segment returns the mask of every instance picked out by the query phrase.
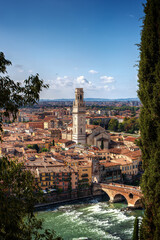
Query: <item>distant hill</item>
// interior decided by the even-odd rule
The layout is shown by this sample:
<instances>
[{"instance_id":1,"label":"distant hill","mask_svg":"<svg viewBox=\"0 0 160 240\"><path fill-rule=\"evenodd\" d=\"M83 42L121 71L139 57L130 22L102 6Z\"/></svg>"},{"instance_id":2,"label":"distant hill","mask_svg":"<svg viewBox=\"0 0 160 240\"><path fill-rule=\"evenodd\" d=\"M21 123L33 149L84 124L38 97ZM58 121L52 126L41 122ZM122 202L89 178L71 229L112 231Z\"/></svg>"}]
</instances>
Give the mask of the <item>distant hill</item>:
<instances>
[{"instance_id":1,"label":"distant hill","mask_svg":"<svg viewBox=\"0 0 160 240\"><path fill-rule=\"evenodd\" d=\"M109 102L116 101L118 102L123 101L128 101L126 102L131 101L141 101L137 98L127 98L113 99L97 98L85 98L84 101L89 102L106 102L111 101ZM41 99L40 102L44 102L48 101L50 102L69 101L74 101L74 99Z\"/></svg>"}]
</instances>

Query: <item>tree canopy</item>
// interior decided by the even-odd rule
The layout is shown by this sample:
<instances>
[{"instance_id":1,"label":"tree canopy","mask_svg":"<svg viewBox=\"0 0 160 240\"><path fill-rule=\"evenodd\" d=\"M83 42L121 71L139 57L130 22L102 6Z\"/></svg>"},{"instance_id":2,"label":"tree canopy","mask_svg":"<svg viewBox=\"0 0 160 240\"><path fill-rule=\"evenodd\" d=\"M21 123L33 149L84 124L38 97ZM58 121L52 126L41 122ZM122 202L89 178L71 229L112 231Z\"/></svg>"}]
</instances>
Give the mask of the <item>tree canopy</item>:
<instances>
[{"instance_id":1,"label":"tree canopy","mask_svg":"<svg viewBox=\"0 0 160 240\"><path fill-rule=\"evenodd\" d=\"M21 107L32 105L38 102L40 93L41 92L43 88L48 88L48 85L43 84L43 80L39 79L39 75L38 74L29 76L28 79L24 80L23 83L12 81L9 76L3 74L7 73L6 67L12 63L8 60L6 60L4 55L1 51L0 53L0 72L2 76L0 76L0 110L1 108L0 117L0 129L2 132L2 127L3 117L9 117L11 114L14 120L15 119L19 109Z\"/></svg>"},{"instance_id":2,"label":"tree canopy","mask_svg":"<svg viewBox=\"0 0 160 240\"><path fill-rule=\"evenodd\" d=\"M138 95L141 101L142 105L140 117L140 125L141 137L140 146L142 151L142 155L144 174L143 174L141 187L144 195L145 213L142 223L141 232L141 239L150 240L150 239L157 240L160 238L160 169L160 0L148 0L144 6L144 10L145 16L143 20L143 25L141 35L141 44L139 45L140 53L139 71L138 75L139 81L139 86Z\"/></svg>"},{"instance_id":3,"label":"tree canopy","mask_svg":"<svg viewBox=\"0 0 160 240\"><path fill-rule=\"evenodd\" d=\"M56 237L54 233L49 230L43 230L43 225L42 221L37 219L34 214L34 205L37 203L38 199L42 199L40 196L38 187L35 183L35 178L33 174L29 171L24 169L23 163L19 163L15 161L9 160L4 157L0 159L0 205L0 239L9 240L28 240L35 239L39 240L46 239L51 240L60 238Z\"/></svg>"},{"instance_id":4,"label":"tree canopy","mask_svg":"<svg viewBox=\"0 0 160 240\"><path fill-rule=\"evenodd\" d=\"M137 216L135 219L134 225L134 229L133 233L132 240L139 240L139 221Z\"/></svg>"},{"instance_id":5,"label":"tree canopy","mask_svg":"<svg viewBox=\"0 0 160 240\"><path fill-rule=\"evenodd\" d=\"M38 202L39 198L39 190L35 182L35 176L29 171L25 169L23 163L18 163L15 159L14 161L6 158L7 157L1 157L0 160L0 239L7 240L33 240L31 239L40 240L57 240L62 238L56 237L55 233L48 230L44 230L42 221L36 218L34 212L34 205ZM23 84L17 82L16 83L7 76L0 76L0 132L2 132L3 122L3 116L9 117L11 114L15 120L19 108L23 106L34 105L39 99L39 94L42 89L48 87L48 85L44 85L42 80L40 80L38 74L34 75L25 80ZM6 66L11 64L10 60L6 60L4 54L0 51L0 73L5 75L6 71Z\"/></svg>"},{"instance_id":6,"label":"tree canopy","mask_svg":"<svg viewBox=\"0 0 160 240\"><path fill-rule=\"evenodd\" d=\"M117 131L118 129L118 120L116 119L112 119L109 121L108 128L109 130L113 131Z\"/></svg>"}]
</instances>

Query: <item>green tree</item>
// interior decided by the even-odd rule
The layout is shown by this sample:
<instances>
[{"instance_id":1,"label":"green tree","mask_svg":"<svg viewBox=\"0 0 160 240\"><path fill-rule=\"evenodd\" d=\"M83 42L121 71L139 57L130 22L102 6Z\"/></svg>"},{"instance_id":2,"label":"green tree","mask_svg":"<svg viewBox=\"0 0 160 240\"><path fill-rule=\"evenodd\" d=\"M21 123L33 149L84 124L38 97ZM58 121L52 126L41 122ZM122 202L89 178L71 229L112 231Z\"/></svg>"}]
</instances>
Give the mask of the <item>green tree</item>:
<instances>
[{"instance_id":1,"label":"green tree","mask_svg":"<svg viewBox=\"0 0 160 240\"><path fill-rule=\"evenodd\" d=\"M8 158L1 157L0 160L0 239L7 240L30 240L34 239L38 240L47 239L47 240L60 239L61 238L55 237L55 233L48 230L43 230L42 225L42 221L36 218L34 212L34 206L38 199L38 193L36 193L38 190L35 184L35 179L30 171L25 170L24 165L7 159ZM43 84L43 80L40 80L38 74L35 76L31 76L25 81L22 87L20 83L16 83L7 76L0 76L0 109L2 110L0 114L0 134L3 130L2 127L3 121L3 117L12 115L14 120L18 112L19 107L26 106L31 104L35 104L39 99L39 94L43 87L46 88L49 86ZM2 74L6 73L6 66L11 64L10 60L6 60L4 54L0 51L0 73Z\"/></svg>"},{"instance_id":2,"label":"green tree","mask_svg":"<svg viewBox=\"0 0 160 240\"><path fill-rule=\"evenodd\" d=\"M48 152L48 149L46 148L42 148L41 152Z\"/></svg>"},{"instance_id":3,"label":"green tree","mask_svg":"<svg viewBox=\"0 0 160 240\"><path fill-rule=\"evenodd\" d=\"M141 232L141 239L149 240L151 239L156 240L160 239L160 0L148 0L144 6L144 11L145 15L143 21L143 26L141 34L141 44L139 45L140 53L139 71L138 74L139 82L139 86L138 95L141 101L142 105L140 116L140 122L141 140L139 144L142 151L142 157L144 173L142 177L142 182L141 186L144 197L145 211L144 217L142 221Z\"/></svg>"},{"instance_id":4,"label":"green tree","mask_svg":"<svg viewBox=\"0 0 160 240\"><path fill-rule=\"evenodd\" d=\"M119 123L118 126L118 132L123 132L124 130L124 124L123 123Z\"/></svg>"},{"instance_id":5,"label":"green tree","mask_svg":"<svg viewBox=\"0 0 160 240\"><path fill-rule=\"evenodd\" d=\"M38 152L37 153L39 152L39 148L37 144L30 145L30 143L27 147L27 148L34 149Z\"/></svg>"},{"instance_id":6,"label":"green tree","mask_svg":"<svg viewBox=\"0 0 160 240\"><path fill-rule=\"evenodd\" d=\"M134 226L134 228L132 240L138 240L139 238L139 221L137 216L135 219Z\"/></svg>"},{"instance_id":7,"label":"green tree","mask_svg":"<svg viewBox=\"0 0 160 240\"><path fill-rule=\"evenodd\" d=\"M93 123L91 124L96 125L101 125L102 124L102 120L100 119L98 120L93 120Z\"/></svg>"},{"instance_id":8,"label":"green tree","mask_svg":"<svg viewBox=\"0 0 160 240\"><path fill-rule=\"evenodd\" d=\"M123 124L124 128L124 131L128 133L132 133L132 134L138 131L139 129L139 120L134 117L135 118L124 118Z\"/></svg>"},{"instance_id":9,"label":"green tree","mask_svg":"<svg viewBox=\"0 0 160 240\"><path fill-rule=\"evenodd\" d=\"M24 169L24 165L15 161L10 161L6 158L2 157L4 158L0 158L0 217L0 239L7 240L29 240L33 239L42 240L42 239L46 240L61 239L55 236L55 233L49 230L44 230L44 232L42 228L43 226L42 221L37 219L34 214L34 206L39 198L37 193L38 189L35 183L35 179L33 175L32 175L30 171Z\"/></svg>"},{"instance_id":10,"label":"green tree","mask_svg":"<svg viewBox=\"0 0 160 240\"><path fill-rule=\"evenodd\" d=\"M37 151L37 154L39 152L39 148L37 144L33 144L33 147L31 147Z\"/></svg>"},{"instance_id":11,"label":"green tree","mask_svg":"<svg viewBox=\"0 0 160 240\"><path fill-rule=\"evenodd\" d=\"M101 148L103 151L104 147L104 141L102 137L101 142Z\"/></svg>"},{"instance_id":12,"label":"green tree","mask_svg":"<svg viewBox=\"0 0 160 240\"><path fill-rule=\"evenodd\" d=\"M134 106L131 110L131 117L134 117L136 114L136 108Z\"/></svg>"},{"instance_id":13,"label":"green tree","mask_svg":"<svg viewBox=\"0 0 160 240\"><path fill-rule=\"evenodd\" d=\"M117 131L118 129L118 120L116 119L112 119L109 121L108 128L109 130L113 131Z\"/></svg>"},{"instance_id":14,"label":"green tree","mask_svg":"<svg viewBox=\"0 0 160 240\"><path fill-rule=\"evenodd\" d=\"M0 112L0 128L1 132L2 130L3 117L7 117L9 118L11 114L14 120L15 119L17 114L20 107L25 106L32 105L38 102L39 98L39 95L43 88L48 88L48 85L43 84L43 80L41 80L40 81L38 73L34 76L32 75L27 78L29 79L24 80L23 86L22 84L18 82L16 83L7 76L6 75L0 76L0 107L3 111ZM6 69L7 65L11 65L11 62L8 60L6 60L4 55L1 51L0 54L0 73L2 74L7 73Z\"/></svg>"},{"instance_id":15,"label":"green tree","mask_svg":"<svg viewBox=\"0 0 160 240\"><path fill-rule=\"evenodd\" d=\"M33 145L29 145L31 144L27 145L27 148L32 149L33 149Z\"/></svg>"}]
</instances>

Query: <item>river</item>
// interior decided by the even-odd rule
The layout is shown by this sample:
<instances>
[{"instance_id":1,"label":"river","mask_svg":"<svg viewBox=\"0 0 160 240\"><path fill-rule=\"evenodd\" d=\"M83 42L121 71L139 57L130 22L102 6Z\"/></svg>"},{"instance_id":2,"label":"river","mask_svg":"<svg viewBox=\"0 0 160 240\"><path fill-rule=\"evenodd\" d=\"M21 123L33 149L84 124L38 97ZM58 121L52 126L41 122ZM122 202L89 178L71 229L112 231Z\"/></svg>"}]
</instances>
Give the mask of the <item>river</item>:
<instances>
[{"instance_id":1,"label":"river","mask_svg":"<svg viewBox=\"0 0 160 240\"><path fill-rule=\"evenodd\" d=\"M56 230L57 235L61 236L65 240L77 240L81 237L87 237L84 239L97 240L131 240L132 236L134 220L137 215L141 220L143 215L143 210L126 211L122 211L123 208L127 207L127 204L125 202L121 203L109 203L106 199L96 198L92 200L85 200L72 204L67 204L63 206L57 207L43 211L37 213L38 217L43 218L44 222L44 227Z\"/></svg>"}]
</instances>

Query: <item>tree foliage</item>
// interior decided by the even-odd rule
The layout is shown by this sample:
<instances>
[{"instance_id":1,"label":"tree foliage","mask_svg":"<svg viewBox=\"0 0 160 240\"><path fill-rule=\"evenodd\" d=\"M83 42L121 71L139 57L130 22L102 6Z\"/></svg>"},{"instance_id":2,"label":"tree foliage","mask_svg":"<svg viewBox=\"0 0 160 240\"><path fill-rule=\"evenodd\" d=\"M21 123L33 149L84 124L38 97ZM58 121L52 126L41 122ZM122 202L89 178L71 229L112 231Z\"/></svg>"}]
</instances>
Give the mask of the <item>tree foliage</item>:
<instances>
[{"instance_id":1,"label":"tree foliage","mask_svg":"<svg viewBox=\"0 0 160 240\"><path fill-rule=\"evenodd\" d=\"M93 121L93 125L100 125L101 127L105 127L106 131L108 128L108 130L116 132L124 132L134 134L132 133L137 133L139 130L139 119L138 119L135 117L127 118L126 116L123 121L119 123L117 119L110 119L108 124L104 124L101 120L102 119Z\"/></svg>"},{"instance_id":2,"label":"tree foliage","mask_svg":"<svg viewBox=\"0 0 160 240\"><path fill-rule=\"evenodd\" d=\"M4 158L0 158L0 217L0 239L7 240L29 240L34 239L39 240L46 239L51 240L60 238L56 237L54 233L49 230L43 230L43 226L42 221L36 218L34 212L34 206L37 202L40 197L37 186L35 183L35 179L33 175L30 171L24 169L24 165L15 161L7 160L9 159L2 157Z\"/></svg>"},{"instance_id":3,"label":"tree foliage","mask_svg":"<svg viewBox=\"0 0 160 240\"><path fill-rule=\"evenodd\" d=\"M148 239L158 240L160 237L160 0L148 0L144 7L145 16L143 20L143 26L141 34L141 44L139 45L140 53L139 71L138 75L139 81L139 88L138 95L143 105L141 109L140 120L140 124L141 138L140 145L142 152L142 156L144 173L142 179L142 183L141 185L144 196L145 210L145 214L142 222L141 231L141 239L150 240Z\"/></svg>"},{"instance_id":4,"label":"tree foliage","mask_svg":"<svg viewBox=\"0 0 160 240\"><path fill-rule=\"evenodd\" d=\"M105 140L101 139L101 148L103 151L104 147L104 141Z\"/></svg>"},{"instance_id":5,"label":"tree foliage","mask_svg":"<svg viewBox=\"0 0 160 240\"><path fill-rule=\"evenodd\" d=\"M11 114L14 120L15 119L18 112L19 108L25 106L32 105L38 102L39 98L39 95L43 88L48 88L48 85L43 84L43 80L39 79L39 75L37 74L34 76L32 75L27 78L29 79L24 80L23 84L19 82L15 82L9 78L9 76L3 74L7 73L6 67L12 63L8 60L6 60L4 55L1 51L0 54L0 72L3 76L0 76L0 110L1 108L0 117L0 129L2 132L2 127L3 117L7 117L9 118Z\"/></svg>"},{"instance_id":6,"label":"tree foliage","mask_svg":"<svg viewBox=\"0 0 160 240\"><path fill-rule=\"evenodd\" d=\"M138 119L134 117L132 118L124 118L122 125L123 125L123 128L126 133L130 133L132 134L138 131L139 131L139 119Z\"/></svg>"},{"instance_id":7,"label":"tree foliage","mask_svg":"<svg viewBox=\"0 0 160 240\"><path fill-rule=\"evenodd\" d=\"M39 146L36 144L30 145L30 144L26 147L30 149L35 149L37 152L38 154L39 150Z\"/></svg>"},{"instance_id":8,"label":"tree foliage","mask_svg":"<svg viewBox=\"0 0 160 240\"><path fill-rule=\"evenodd\" d=\"M108 128L109 130L113 131L117 131L118 129L118 120L116 119L112 119L109 121Z\"/></svg>"},{"instance_id":9,"label":"tree foliage","mask_svg":"<svg viewBox=\"0 0 160 240\"><path fill-rule=\"evenodd\" d=\"M30 171L26 170L23 164L8 159L2 156L0 159L0 239L7 240L30 240L34 239L37 240L46 240L62 239L55 236L55 234L49 230L43 230L42 221L36 218L34 212L34 206L37 202L39 198L38 190L35 182L35 178ZM39 99L39 94L42 88L47 88L48 86L43 84L43 80L40 80L38 74L35 76L31 76L26 80L25 80L23 85L16 83L7 76L0 76L0 110L1 108L0 117L0 132L2 132L3 116L9 117L11 114L15 120L17 112L20 107L25 106L36 103ZM2 74L6 73L6 66L11 64L10 60L6 60L4 54L0 51L0 73Z\"/></svg>"},{"instance_id":10,"label":"tree foliage","mask_svg":"<svg viewBox=\"0 0 160 240\"><path fill-rule=\"evenodd\" d=\"M46 148L43 148L42 147L41 152L47 152L50 151Z\"/></svg>"},{"instance_id":11,"label":"tree foliage","mask_svg":"<svg viewBox=\"0 0 160 240\"><path fill-rule=\"evenodd\" d=\"M135 219L134 226L134 228L132 240L139 240L139 221L137 216Z\"/></svg>"}]
</instances>

